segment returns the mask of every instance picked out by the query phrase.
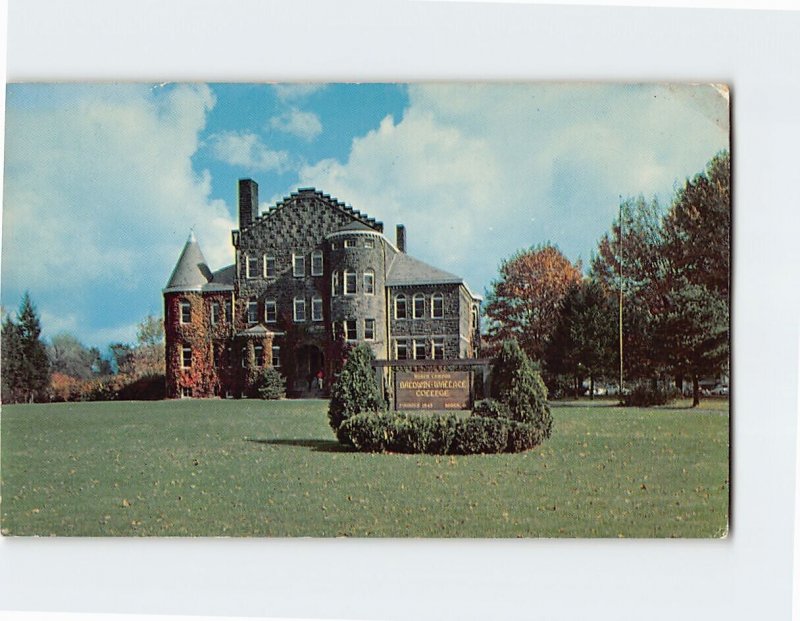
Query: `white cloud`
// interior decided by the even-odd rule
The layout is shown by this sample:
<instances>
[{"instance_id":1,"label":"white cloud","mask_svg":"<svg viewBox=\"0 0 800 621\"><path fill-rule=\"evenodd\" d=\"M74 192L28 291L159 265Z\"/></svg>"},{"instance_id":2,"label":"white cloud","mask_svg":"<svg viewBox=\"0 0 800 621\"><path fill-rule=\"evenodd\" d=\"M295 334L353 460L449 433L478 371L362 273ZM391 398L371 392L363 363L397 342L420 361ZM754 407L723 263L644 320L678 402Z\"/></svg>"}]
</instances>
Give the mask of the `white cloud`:
<instances>
[{"instance_id":1,"label":"white cloud","mask_svg":"<svg viewBox=\"0 0 800 621\"><path fill-rule=\"evenodd\" d=\"M281 101L288 102L293 102L305 98L314 93L324 88L326 84L312 83L284 83L280 84L274 84L273 88L277 96Z\"/></svg>"},{"instance_id":2,"label":"white cloud","mask_svg":"<svg viewBox=\"0 0 800 621\"><path fill-rule=\"evenodd\" d=\"M574 260L580 256L587 263L599 237L610 227L620 196L658 194L668 202L675 184L702 170L716 151L727 146L727 101L711 86L674 85L525 84L428 84L409 86L410 103L400 122L386 117L379 128L354 141L347 161L325 160L301 169L298 184L315 186L392 225L402 221L408 226L409 252L440 267L463 275L478 291L491 282L500 260L520 248L552 240Z\"/></svg>"},{"instance_id":3,"label":"white cloud","mask_svg":"<svg viewBox=\"0 0 800 621\"><path fill-rule=\"evenodd\" d=\"M209 141L212 155L217 159L231 165L262 171L273 171L284 172L289 166L289 154L284 151L271 150L264 144L259 136L251 132L225 131L210 136Z\"/></svg>"},{"instance_id":4,"label":"white cloud","mask_svg":"<svg viewBox=\"0 0 800 621\"><path fill-rule=\"evenodd\" d=\"M294 135L306 141L310 141L317 137L322 131L322 125L318 116L311 112L292 109L270 119L269 124L271 128Z\"/></svg>"},{"instance_id":5,"label":"white cloud","mask_svg":"<svg viewBox=\"0 0 800 621\"><path fill-rule=\"evenodd\" d=\"M148 308L160 312L160 290L166 282L192 225L213 268L231 263L230 229L235 227L224 202L210 199L209 173L195 174L191 164L206 117L215 100L210 90L202 85L150 89L142 85L11 85L7 102L3 239L3 300L12 307L21 291L29 289L43 316L54 322L47 332L60 325L88 334L93 329L125 334L126 326L142 318ZM76 316L77 328L67 320Z\"/></svg>"}]
</instances>

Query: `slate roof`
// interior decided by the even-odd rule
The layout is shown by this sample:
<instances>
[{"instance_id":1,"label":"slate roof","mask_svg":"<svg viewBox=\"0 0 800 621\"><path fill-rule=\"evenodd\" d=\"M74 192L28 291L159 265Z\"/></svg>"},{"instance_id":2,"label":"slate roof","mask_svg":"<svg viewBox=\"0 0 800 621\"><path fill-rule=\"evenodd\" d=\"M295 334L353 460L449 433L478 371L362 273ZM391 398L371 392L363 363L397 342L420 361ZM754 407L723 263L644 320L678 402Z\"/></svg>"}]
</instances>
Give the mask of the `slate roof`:
<instances>
[{"instance_id":1,"label":"slate roof","mask_svg":"<svg viewBox=\"0 0 800 621\"><path fill-rule=\"evenodd\" d=\"M386 280L387 285L443 284L459 284L464 282L462 278L451 273L439 269L403 253L397 253L387 271Z\"/></svg>"},{"instance_id":2,"label":"slate roof","mask_svg":"<svg viewBox=\"0 0 800 621\"><path fill-rule=\"evenodd\" d=\"M219 291L232 290L234 273L232 265L212 273L208 266L193 231L188 239L166 286L163 292L194 291Z\"/></svg>"}]
</instances>

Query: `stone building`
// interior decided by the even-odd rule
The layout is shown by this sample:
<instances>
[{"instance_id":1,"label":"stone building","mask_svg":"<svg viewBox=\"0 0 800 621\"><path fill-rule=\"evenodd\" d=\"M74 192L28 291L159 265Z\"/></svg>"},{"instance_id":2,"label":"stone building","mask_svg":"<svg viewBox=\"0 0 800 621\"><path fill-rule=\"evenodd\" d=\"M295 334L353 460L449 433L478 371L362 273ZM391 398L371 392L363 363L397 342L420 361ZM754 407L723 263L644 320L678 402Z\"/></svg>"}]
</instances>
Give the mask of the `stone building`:
<instances>
[{"instance_id":1,"label":"stone building","mask_svg":"<svg viewBox=\"0 0 800 621\"><path fill-rule=\"evenodd\" d=\"M239 228L231 233L236 263L212 273L195 238L191 235L164 290L168 397L247 396L264 366L274 366L286 376L289 395L299 396L318 393L314 379L322 372L324 388L347 343L367 342L379 360L473 358L478 356L480 301L462 278L431 266L406 254L406 228L398 225L395 244L384 236L382 223L312 188L299 189L259 216L258 209L258 186L252 179L239 180Z\"/></svg>"}]
</instances>

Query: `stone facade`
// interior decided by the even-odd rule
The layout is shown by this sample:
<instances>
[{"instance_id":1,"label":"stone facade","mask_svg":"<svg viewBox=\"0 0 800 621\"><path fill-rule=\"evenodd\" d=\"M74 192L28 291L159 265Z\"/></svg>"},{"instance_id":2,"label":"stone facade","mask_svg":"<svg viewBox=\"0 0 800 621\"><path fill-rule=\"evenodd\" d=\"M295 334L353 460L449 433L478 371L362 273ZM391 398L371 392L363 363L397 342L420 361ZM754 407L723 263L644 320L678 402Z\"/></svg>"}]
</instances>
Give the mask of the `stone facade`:
<instances>
[{"instance_id":1,"label":"stone facade","mask_svg":"<svg viewBox=\"0 0 800 621\"><path fill-rule=\"evenodd\" d=\"M239 182L239 229L232 233L236 261L233 266L211 273L193 237L189 240L164 292L167 347L167 396L240 396L250 394L253 382L264 366L277 366L286 377L290 395L314 394L318 374L330 379L345 343L367 342L378 359L455 358L477 357L479 349L479 299L462 279L406 255L406 229L398 225L396 246L383 235L383 224L310 187L294 193L261 215L257 215L258 185L247 178Z\"/></svg>"}]
</instances>

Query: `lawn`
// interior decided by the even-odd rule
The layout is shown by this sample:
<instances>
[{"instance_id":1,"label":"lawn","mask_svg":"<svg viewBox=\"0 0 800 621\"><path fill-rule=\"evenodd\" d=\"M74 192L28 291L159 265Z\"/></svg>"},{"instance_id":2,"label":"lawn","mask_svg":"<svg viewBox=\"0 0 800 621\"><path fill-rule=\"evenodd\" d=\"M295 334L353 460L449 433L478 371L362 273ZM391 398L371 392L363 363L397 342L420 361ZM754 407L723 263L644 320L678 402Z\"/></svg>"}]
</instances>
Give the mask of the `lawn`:
<instances>
[{"instance_id":1,"label":"lawn","mask_svg":"<svg viewBox=\"0 0 800 621\"><path fill-rule=\"evenodd\" d=\"M4 535L149 535L472 537L719 537L727 533L729 490L729 421L727 401L707 401L695 410L679 406L643 409L584 402L553 405L554 433L541 447L527 453L507 455L439 456L353 453L340 447L327 425L325 401L184 400L3 406L0 422L1 527Z\"/></svg>"}]
</instances>

